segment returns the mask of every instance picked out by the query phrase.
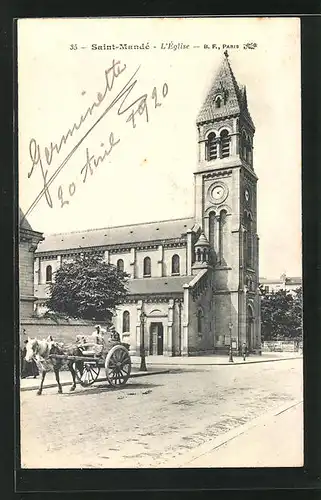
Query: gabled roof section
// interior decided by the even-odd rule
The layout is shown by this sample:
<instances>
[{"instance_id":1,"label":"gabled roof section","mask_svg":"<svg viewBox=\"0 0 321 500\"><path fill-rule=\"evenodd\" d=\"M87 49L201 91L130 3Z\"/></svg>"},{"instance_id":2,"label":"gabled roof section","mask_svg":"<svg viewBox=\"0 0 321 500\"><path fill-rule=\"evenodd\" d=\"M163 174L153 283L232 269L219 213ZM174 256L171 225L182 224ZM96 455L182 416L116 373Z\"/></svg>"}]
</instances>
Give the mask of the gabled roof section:
<instances>
[{"instance_id":1,"label":"gabled roof section","mask_svg":"<svg viewBox=\"0 0 321 500\"><path fill-rule=\"evenodd\" d=\"M210 87L210 89L198 115L196 122L198 124L205 122L224 118L228 116L243 114L245 118L249 121L254 130L254 125L247 108L247 99L245 86L239 86L237 82L229 62L227 51L224 51L224 57L218 71ZM222 99L220 108L215 106L215 98L219 95Z\"/></svg>"},{"instance_id":2,"label":"gabled roof section","mask_svg":"<svg viewBox=\"0 0 321 500\"><path fill-rule=\"evenodd\" d=\"M113 245L135 244L135 243L185 238L187 231L193 228L195 221L193 217L188 218L168 220L164 221L142 223L122 226L118 226L65 233L45 235L45 240L38 245L37 253L69 250L92 247L106 247Z\"/></svg>"}]
</instances>

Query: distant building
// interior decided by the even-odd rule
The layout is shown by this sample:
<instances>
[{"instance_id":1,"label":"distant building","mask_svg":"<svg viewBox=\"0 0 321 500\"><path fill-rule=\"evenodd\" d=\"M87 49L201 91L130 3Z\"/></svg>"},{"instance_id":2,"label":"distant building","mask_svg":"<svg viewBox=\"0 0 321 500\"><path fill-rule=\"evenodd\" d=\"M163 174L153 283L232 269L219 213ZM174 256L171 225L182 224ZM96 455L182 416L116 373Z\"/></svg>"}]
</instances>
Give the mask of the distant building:
<instances>
[{"instance_id":1,"label":"distant building","mask_svg":"<svg viewBox=\"0 0 321 500\"><path fill-rule=\"evenodd\" d=\"M263 287L266 293L270 293L275 292L282 289L289 291L293 291L302 286L302 277L287 277L284 272L279 278L259 278L260 283Z\"/></svg>"},{"instance_id":2,"label":"distant building","mask_svg":"<svg viewBox=\"0 0 321 500\"><path fill-rule=\"evenodd\" d=\"M115 325L120 333L130 333L130 344L138 354L140 347L140 320L142 313L145 319L145 345L149 355L186 355L226 351L231 341L236 348L246 341L250 351L259 352L261 347L259 279L258 273L259 241L257 230L257 178L253 165L253 140L255 128L248 109L246 89L237 83L226 52L196 120L198 135L198 160L194 176L194 215L188 218L48 235L35 253L35 290L38 313L45 312L49 285L54 278L54 273L62 264L80 253L89 252L99 255L107 262L131 274L128 299L118 309Z\"/></svg>"},{"instance_id":3,"label":"distant building","mask_svg":"<svg viewBox=\"0 0 321 500\"><path fill-rule=\"evenodd\" d=\"M34 231L25 217L21 209L19 209L19 277L20 299L20 323L23 319L32 317L34 310L34 303L36 299L34 295L34 253L40 241L44 239L42 233Z\"/></svg>"}]
</instances>

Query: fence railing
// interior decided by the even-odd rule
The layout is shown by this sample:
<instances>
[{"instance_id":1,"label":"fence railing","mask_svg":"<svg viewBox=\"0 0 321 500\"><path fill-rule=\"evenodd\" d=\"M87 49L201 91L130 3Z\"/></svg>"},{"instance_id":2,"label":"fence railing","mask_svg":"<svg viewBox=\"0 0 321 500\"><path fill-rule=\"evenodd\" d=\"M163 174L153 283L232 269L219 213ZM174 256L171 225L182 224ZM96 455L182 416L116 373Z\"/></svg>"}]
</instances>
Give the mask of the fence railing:
<instances>
[{"instance_id":1,"label":"fence railing","mask_svg":"<svg viewBox=\"0 0 321 500\"><path fill-rule=\"evenodd\" d=\"M297 352L302 351L303 346L303 342L293 341L288 341L282 340L284 341L266 341L262 343L262 351L267 352Z\"/></svg>"}]
</instances>

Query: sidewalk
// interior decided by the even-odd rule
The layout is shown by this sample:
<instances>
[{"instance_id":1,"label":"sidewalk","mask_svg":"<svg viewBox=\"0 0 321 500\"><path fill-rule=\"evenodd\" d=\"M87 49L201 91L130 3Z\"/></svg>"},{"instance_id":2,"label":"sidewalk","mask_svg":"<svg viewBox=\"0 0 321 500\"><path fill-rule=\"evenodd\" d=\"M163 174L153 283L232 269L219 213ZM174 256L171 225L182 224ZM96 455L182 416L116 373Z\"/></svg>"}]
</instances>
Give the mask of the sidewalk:
<instances>
[{"instance_id":1,"label":"sidewalk","mask_svg":"<svg viewBox=\"0 0 321 500\"><path fill-rule=\"evenodd\" d=\"M20 391L38 390L40 382L40 378L39 375L36 379L32 378L20 379ZM167 369L155 369L151 368L146 372L140 372L137 368L133 367L130 378L134 378L146 376L167 373L170 371ZM60 380L62 386L67 386L72 384L72 378L69 370L61 370L60 373ZM57 383L53 372L48 372L45 379L44 386L42 387L46 388L57 387ZM106 380L104 369L101 369L99 377L96 382L101 382Z\"/></svg>"},{"instance_id":2,"label":"sidewalk","mask_svg":"<svg viewBox=\"0 0 321 500\"><path fill-rule=\"evenodd\" d=\"M146 366L174 366L178 367L189 366L197 366L204 365L202 366L223 365L232 365L278 361L304 358L303 355L296 352L268 352L261 355L249 355L244 362L241 356L233 356L233 363L229 362L229 355L217 355L215 354L209 355L181 357L159 356L146 356ZM132 365L136 366L140 364L140 356L131 356Z\"/></svg>"},{"instance_id":3,"label":"sidewalk","mask_svg":"<svg viewBox=\"0 0 321 500\"><path fill-rule=\"evenodd\" d=\"M303 403L296 400L293 404L288 403L254 420L204 444L196 449L186 453L173 463L164 463L164 467L259 467L303 467Z\"/></svg>"},{"instance_id":4,"label":"sidewalk","mask_svg":"<svg viewBox=\"0 0 321 500\"><path fill-rule=\"evenodd\" d=\"M269 362L296 359L302 359L302 354L294 353L263 353L261 356L257 355L252 355L246 358L244 362L241 356L233 356L233 363L228 362L228 356L217 355L182 357L156 356L146 356L147 372L140 372L138 367L140 366L140 357L136 356L131 356L132 364L132 372L130 378L161 374L169 372L169 367L176 368L181 368L185 366L200 366L227 365L231 366L243 364ZM22 391L29 390L37 390L40 382L39 375L37 379L29 378L20 380L20 388ZM71 375L69 371L65 370L60 372L60 378L62 386L71 385ZM57 383L53 372L49 372L46 376L44 388L52 387L56 387ZM100 376L97 380L97 382L105 381L104 370L101 369Z\"/></svg>"}]
</instances>

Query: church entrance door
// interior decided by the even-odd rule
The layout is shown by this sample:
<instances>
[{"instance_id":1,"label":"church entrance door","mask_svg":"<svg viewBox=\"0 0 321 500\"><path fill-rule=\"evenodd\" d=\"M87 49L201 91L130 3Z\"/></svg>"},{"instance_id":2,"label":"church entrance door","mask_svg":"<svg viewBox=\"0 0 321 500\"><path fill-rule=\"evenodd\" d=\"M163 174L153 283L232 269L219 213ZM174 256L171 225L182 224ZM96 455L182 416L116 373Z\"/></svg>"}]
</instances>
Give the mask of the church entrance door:
<instances>
[{"instance_id":1,"label":"church entrance door","mask_svg":"<svg viewBox=\"0 0 321 500\"><path fill-rule=\"evenodd\" d=\"M162 322L152 322L150 326L150 355L163 355L163 326Z\"/></svg>"}]
</instances>

